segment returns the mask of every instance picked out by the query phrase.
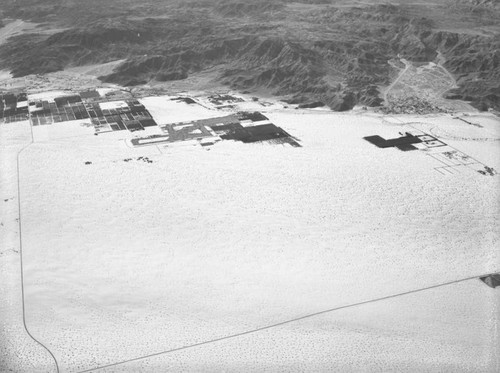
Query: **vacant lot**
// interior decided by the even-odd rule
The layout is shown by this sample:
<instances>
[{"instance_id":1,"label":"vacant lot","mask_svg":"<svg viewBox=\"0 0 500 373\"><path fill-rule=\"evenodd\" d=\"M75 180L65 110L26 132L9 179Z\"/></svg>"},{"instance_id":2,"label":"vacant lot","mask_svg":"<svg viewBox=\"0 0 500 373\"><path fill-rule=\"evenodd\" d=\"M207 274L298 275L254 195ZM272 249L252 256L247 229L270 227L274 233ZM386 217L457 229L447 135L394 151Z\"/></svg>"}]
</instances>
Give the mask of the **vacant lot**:
<instances>
[{"instance_id":1,"label":"vacant lot","mask_svg":"<svg viewBox=\"0 0 500 373\"><path fill-rule=\"evenodd\" d=\"M295 112L267 114L272 122L301 139L302 148L221 142L209 152L193 147L166 149L162 155L155 146L132 150L119 141L127 131L92 137L92 130L72 123L33 128L36 142L21 155L21 182L27 323L33 333L50 347L64 371L77 371L243 332L338 306L494 271L499 259L494 249L499 244L497 195L498 177L484 177L476 172L445 176L433 170L437 162L423 152L403 152L393 149L380 149L361 139L374 133L393 139L401 128L394 124L383 124L379 117ZM340 355L346 367L358 363L359 350L347 344L349 340L361 342L363 361L373 370L413 371L417 370L492 371L495 363L489 349L494 337L491 317L485 317L497 307L479 280L454 293L434 293L393 304L395 317L384 306L379 320L370 317L371 311L328 317L286 328L216 350L173 356L178 369L196 370L200 361L219 367L210 357L216 355L228 370L247 367L263 345L274 342L262 369L278 370L295 365L293 350L318 351L317 360L303 362L305 368L334 369ZM498 168L498 149L494 142L454 141L466 151ZM428 118L429 127L457 121L450 118ZM151 360L152 369L171 366L168 360ZM154 162L122 162L135 156L146 156Z\"/></svg>"}]
</instances>

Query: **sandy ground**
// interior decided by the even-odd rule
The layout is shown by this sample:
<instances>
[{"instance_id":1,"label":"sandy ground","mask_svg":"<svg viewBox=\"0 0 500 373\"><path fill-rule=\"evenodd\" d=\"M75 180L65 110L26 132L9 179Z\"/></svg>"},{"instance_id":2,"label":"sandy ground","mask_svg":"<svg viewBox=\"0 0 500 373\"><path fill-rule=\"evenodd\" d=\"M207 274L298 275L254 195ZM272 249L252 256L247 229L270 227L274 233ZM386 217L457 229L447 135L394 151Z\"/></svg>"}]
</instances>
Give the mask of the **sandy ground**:
<instances>
[{"instance_id":1,"label":"sandy ground","mask_svg":"<svg viewBox=\"0 0 500 373\"><path fill-rule=\"evenodd\" d=\"M228 142L219 143L207 151L198 146L128 148L124 140L132 135L122 132L92 137L93 129L71 122L33 129L35 142L20 155L20 177L27 326L55 355L63 372L76 372L248 331L336 307L499 270L499 204L498 199L499 177L486 177L472 171L446 176L435 171L436 161L421 151L403 152L393 149L378 149L361 138L367 136L397 137L406 127L376 115L335 114L321 111L269 110L267 114L273 122L301 140L302 148ZM316 317L246 336L106 368L107 372L160 371L408 371L498 372L500 293L475 280L459 284ZM498 121L489 115L476 118L483 124L483 141L449 116L419 118L399 117L400 121L448 133L449 143L499 170ZM161 111L162 102L144 100L156 119L179 121L178 110ZM7 143L27 139L27 128L3 125L0 130ZM15 198L13 165L9 162L9 184L1 189ZM15 305L3 311L15 326L20 314ZM46 355L29 359L35 366L46 367ZM13 284L5 290L15 300L19 289ZM138 156L148 156L154 163L137 162ZM200 115L184 111L182 121ZM6 364L17 361L9 349ZM15 205L6 219L15 220Z\"/></svg>"},{"instance_id":2,"label":"sandy ground","mask_svg":"<svg viewBox=\"0 0 500 373\"><path fill-rule=\"evenodd\" d=\"M203 106L199 104L188 104L171 99L176 96L162 96L158 97L146 97L139 100L148 109L152 116L158 124L162 124L182 122L199 119L204 119L224 116L229 114L229 112L225 111L216 110L208 106Z\"/></svg>"},{"instance_id":3,"label":"sandy ground","mask_svg":"<svg viewBox=\"0 0 500 373\"><path fill-rule=\"evenodd\" d=\"M23 325L22 298L20 270L21 266L20 262L19 231L18 219L17 176L16 158L19 151L31 142L29 121L15 123L11 125L0 125L0 230L0 368L0 372L47 372L53 370L53 363L44 350L28 336Z\"/></svg>"},{"instance_id":4,"label":"sandy ground","mask_svg":"<svg viewBox=\"0 0 500 373\"><path fill-rule=\"evenodd\" d=\"M0 70L0 89L3 90L9 90L24 89L26 85L25 79L23 78L12 78L12 74L9 71L5 70Z\"/></svg>"},{"instance_id":5,"label":"sandy ground","mask_svg":"<svg viewBox=\"0 0 500 373\"><path fill-rule=\"evenodd\" d=\"M0 84L7 80L11 80L12 79L12 75L9 71L1 70L0 71Z\"/></svg>"},{"instance_id":6,"label":"sandy ground","mask_svg":"<svg viewBox=\"0 0 500 373\"><path fill-rule=\"evenodd\" d=\"M10 22L6 23L4 27L0 28L0 44L4 43L11 37L20 35L26 33L36 31L37 34L51 34L65 30L66 29L60 28L55 28L51 27L46 24L42 26L39 24L27 21L17 19L15 20L10 20Z\"/></svg>"},{"instance_id":7,"label":"sandy ground","mask_svg":"<svg viewBox=\"0 0 500 373\"><path fill-rule=\"evenodd\" d=\"M491 329L495 324L494 320L499 309L498 294L473 279L466 283L429 291L424 294L416 294L392 300L322 315L257 333L153 357L106 368L101 372L157 372L168 367L168 371L201 372L304 372L439 372L496 372L498 365L498 329Z\"/></svg>"},{"instance_id":8,"label":"sandy ground","mask_svg":"<svg viewBox=\"0 0 500 373\"><path fill-rule=\"evenodd\" d=\"M82 66L68 68L64 70L69 73L78 74L89 75L97 78L97 77L110 74L113 72L114 68L126 60L117 60L102 64L98 64Z\"/></svg>"},{"instance_id":9,"label":"sandy ground","mask_svg":"<svg viewBox=\"0 0 500 373\"><path fill-rule=\"evenodd\" d=\"M15 20L8 23L3 27L0 28L0 45L7 41L8 38L21 34L36 27L35 23L26 22L21 20Z\"/></svg>"},{"instance_id":10,"label":"sandy ground","mask_svg":"<svg viewBox=\"0 0 500 373\"><path fill-rule=\"evenodd\" d=\"M195 90L227 90L227 87L223 86L219 83L215 81L220 73L219 68L212 68L214 69L209 69L199 72L190 74L186 79L162 82L152 81L148 82L148 86L150 87L164 90L168 92L177 92Z\"/></svg>"}]
</instances>

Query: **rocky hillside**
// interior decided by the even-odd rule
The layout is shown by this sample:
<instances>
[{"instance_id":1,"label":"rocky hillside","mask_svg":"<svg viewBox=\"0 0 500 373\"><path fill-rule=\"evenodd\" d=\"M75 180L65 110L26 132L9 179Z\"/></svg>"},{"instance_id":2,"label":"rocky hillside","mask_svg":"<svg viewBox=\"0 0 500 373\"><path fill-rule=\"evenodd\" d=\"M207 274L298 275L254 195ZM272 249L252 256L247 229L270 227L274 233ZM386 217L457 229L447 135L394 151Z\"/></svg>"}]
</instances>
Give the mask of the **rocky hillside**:
<instances>
[{"instance_id":1,"label":"rocky hillside","mask_svg":"<svg viewBox=\"0 0 500 373\"><path fill-rule=\"evenodd\" d=\"M36 34L18 36L0 47L0 67L9 68L15 76L55 71L71 66L127 59L111 75L100 77L105 81L128 85L138 85L154 80L161 81L183 79L194 73L210 68L217 68L219 82L243 90L261 90L288 97L290 102L303 104L323 102L335 110L348 110L356 104L375 106L382 104L378 87L388 85L397 72L387 62L399 56L415 62L433 61L439 58L456 78L460 87L447 93L447 97L468 100L481 109L500 108L500 50L495 31L471 33L471 26L479 28L494 24L497 13L496 2L484 0L452 0L445 4L436 0L434 8L405 1L395 5L380 4L375 0L361 6L344 1L316 0L216 0L172 0L168 1L148 0L139 3L128 0L108 0L104 6L99 0L46 0L42 2L31 0L5 0L4 14L9 17L49 23L65 29L51 36ZM458 28L442 27L442 20L450 17L451 11L453 25L465 24L463 32Z\"/></svg>"},{"instance_id":2,"label":"rocky hillside","mask_svg":"<svg viewBox=\"0 0 500 373\"><path fill-rule=\"evenodd\" d=\"M455 5L459 6L466 7L470 10L477 11L492 9L499 9L500 7L500 2L497 0L455 0Z\"/></svg>"},{"instance_id":3,"label":"rocky hillside","mask_svg":"<svg viewBox=\"0 0 500 373\"><path fill-rule=\"evenodd\" d=\"M442 52L446 59L444 65L457 79L459 87L446 93L446 98L460 99L472 102L478 109L485 110L491 108L500 109L500 39L493 39L489 37L473 35L459 35L448 32L436 32L423 39L426 44Z\"/></svg>"}]
</instances>

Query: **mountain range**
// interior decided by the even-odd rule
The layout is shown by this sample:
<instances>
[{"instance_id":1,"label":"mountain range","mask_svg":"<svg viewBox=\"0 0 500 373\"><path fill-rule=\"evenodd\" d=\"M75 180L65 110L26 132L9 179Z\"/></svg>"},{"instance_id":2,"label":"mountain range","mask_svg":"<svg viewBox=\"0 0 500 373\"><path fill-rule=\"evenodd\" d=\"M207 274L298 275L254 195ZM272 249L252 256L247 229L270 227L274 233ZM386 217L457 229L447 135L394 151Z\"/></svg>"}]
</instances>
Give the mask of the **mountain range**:
<instances>
[{"instance_id":1,"label":"mountain range","mask_svg":"<svg viewBox=\"0 0 500 373\"><path fill-rule=\"evenodd\" d=\"M155 81L179 80L208 69L217 71L216 81L232 88L249 91L264 91L287 98L290 103L307 104L321 102L335 110L349 110L356 105L377 106L382 104L381 88L390 84L398 72L388 62L395 59L404 58L417 64L433 61L441 63L455 77L458 87L445 93L446 98L467 100L479 110L500 109L500 8L498 0L466 0L424 1L417 4L406 0L389 3L375 0L360 1L306 0L171 0L167 1L95 0L4 0L5 4L0 15L0 25L11 19L21 19L39 24L40 29L53 28L54 32L39 32L35 30L11 38L0 47L0 69L8 69L16 76L54 72L73 66L101 63L125 59L111 74L100 77L101 81L133 86Z\"/></svg>"}]
</instances>

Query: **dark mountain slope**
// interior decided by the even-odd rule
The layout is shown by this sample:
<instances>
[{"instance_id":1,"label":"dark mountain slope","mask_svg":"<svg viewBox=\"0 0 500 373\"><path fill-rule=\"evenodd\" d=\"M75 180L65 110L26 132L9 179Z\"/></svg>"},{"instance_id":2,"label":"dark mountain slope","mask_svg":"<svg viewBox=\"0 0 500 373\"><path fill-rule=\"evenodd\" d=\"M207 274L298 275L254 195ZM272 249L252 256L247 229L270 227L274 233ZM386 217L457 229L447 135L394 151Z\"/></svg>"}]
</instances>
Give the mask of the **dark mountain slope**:
<instances>
[{"instance_id":1,"label":"dark mountain slope","mask_svg":"<svg viewBox=\"0 0 500 373\"><path fill-rule=\"evenodd\" d=\"M257 0L253 1L237 0L220 0L216 2L214 9L216 12L225 17L246 17L250 16L269 17L273 15L272 13L283 10L285 4L279 0Z\"/></svg>"}]
</instances>

